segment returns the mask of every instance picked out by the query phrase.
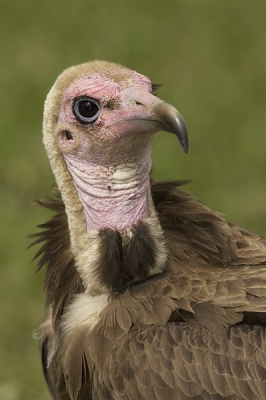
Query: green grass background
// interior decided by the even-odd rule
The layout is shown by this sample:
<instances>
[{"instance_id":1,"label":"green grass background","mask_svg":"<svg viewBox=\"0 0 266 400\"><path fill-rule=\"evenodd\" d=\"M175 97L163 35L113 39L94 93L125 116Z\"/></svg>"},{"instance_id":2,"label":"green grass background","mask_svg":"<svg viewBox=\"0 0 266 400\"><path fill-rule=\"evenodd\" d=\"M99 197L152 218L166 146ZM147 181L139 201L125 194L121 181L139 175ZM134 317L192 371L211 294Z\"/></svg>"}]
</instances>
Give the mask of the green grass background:
<instances>
[{"instance_id":1,"label":"green grass background","mask_svg":"<svg viewBox=\"0 0 266 400\"><path fill-rule=\"evenodd\" d=\"M169 134L160 133L154 144L153 157L153 176L158 179L192 179L187 189L212 208L225 214L227 219L261 235L266 235L266 153L266 22L266 0L243 1L239 0L153 0L143 1L111 0L44 1L28 0L14 2L3 0L1 7L1 38L2 42L1 93L1 376L0 399L5 400L46 400L50 398L42 376L37 342L32 339L32 332L42 320L45 299L42 290L43 273L33 274L35 264L31 262L35 250L25 250L30 241L26 236L36 231L35 225L47 219L47 213L31 206L32 201L50 193L54 180L42 143L42 113L45 96L60 72L69 66L97 58L118 62L150 77L154 83L165 84L160 90L160 96L177 107L186 120L190 138L190 150L188 155L183 154L176 139Z\"/></svg>"}]
</instances>

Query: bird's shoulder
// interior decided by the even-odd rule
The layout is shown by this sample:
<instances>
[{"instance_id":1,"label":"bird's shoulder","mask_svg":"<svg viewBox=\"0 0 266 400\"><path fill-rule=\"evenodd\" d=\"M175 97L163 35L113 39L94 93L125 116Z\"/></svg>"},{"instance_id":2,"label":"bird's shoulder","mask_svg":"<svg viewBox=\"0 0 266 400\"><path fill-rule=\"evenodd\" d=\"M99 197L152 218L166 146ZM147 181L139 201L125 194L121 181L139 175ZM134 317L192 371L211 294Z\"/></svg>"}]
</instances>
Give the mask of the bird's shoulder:
<instances>
[{"instance_id":1,"label":"bird's shoulder","mask_svg":"<svg viewBox=\"0 0 266 400\"><path fill-rule=\"evenodd\" d=\"M123 389L130 398L141 398L175 399L178 394L181 398L201 396L212 398L210 393L220 393L221 397L234 393L237 400L251 391L254 399L259 399L265 388L264 378L266 362L265 358L266 296L266 249L265 240L230 224L213 211L179 188L177 183L160 183L152 184L153 200L163 231L169 254L165 271L138 282L131 283L112 293L93 327L85 323L78 325L56 350L56 356L49 352L57 346L51 333L72 300L86 295L78 278L71 254L67 221L63 205L60 200L45 205L57 212L55 217L41 227L45 230L36 240L44 243L39 253L42 257L39 266L47 264L46 283L49 303L53 304L53 313L44 323L42 343L43 363L51 390L61 392L64 399L69 399L67 392L75 399L92 398L98 394L102 399L115 398ZM56 390L51 379L54 369L59 379L59 385ZM62 284L68 291L59 291ZM239 383L239 388L234 385L235 377ZM61 332L59 325L55 331Z\"/></svg>"},{"instance_id":2,"label":"bird's shoulder","mask_svg":"<svg viewBox=\"0 0 266 400\"><path fill-rule=\"evenodd\" d=\"M217 316L230 308L231 317L227 317L227 324L236 323L240 312L265 312L266 296L266 240L229 223L218 214L186 192L180 189L181 182L153 182L151 188L154 203L163 232L168 253L168 258L165 271L137 282L122 285L120 290L115 290L111 295L112 301L106 311L112 320L112 313L118 317L123 314L123 320L131 324L141 320L143 324L165 324L168 320L185 321L184 315L190 312L189 316L200 315L200 320L204 321L203 312L207 315L216 312ZM57 191L59 198L39 203L57 213L49 221L41 225L42 231L35 236L35 243L43 243L36 256L40 256L39 267L46 266L45 288L48 294L47 302L54 305L54 319L59 321L65 309L75 295L84 291L81 279L77 272L71 250L68 224L64 206Z\"/></svg>"},{"instance_id":3,"label":"bird's shoulder","mask_svg":"<svg viewBox=\"0 0 266 400\"><path fill-rule=\"evenodd\" d=\"M177 181L167 182L162 181L158 182L153 182L151 187L154 204L161 224L170 254L178 263L200 264L221 266L258 264L266 262L266 239L238 227L228 222L218 213L211 210L204 204L188 193L180 189L180 186L184 184L184 181Z\"/></svg>"}]
</instances>

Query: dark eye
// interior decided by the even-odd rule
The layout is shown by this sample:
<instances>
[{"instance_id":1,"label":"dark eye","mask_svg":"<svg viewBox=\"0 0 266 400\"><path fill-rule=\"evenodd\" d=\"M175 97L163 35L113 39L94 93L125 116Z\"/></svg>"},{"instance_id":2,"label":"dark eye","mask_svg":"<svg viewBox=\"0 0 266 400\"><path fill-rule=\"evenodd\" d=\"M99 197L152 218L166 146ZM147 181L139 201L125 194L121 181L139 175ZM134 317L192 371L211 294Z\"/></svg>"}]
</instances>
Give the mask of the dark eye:
<instances>
[{"instance_id":1,"label":"dark eye","mask_svg":"<svg viewBox=\"0 0 266 400\"><path fill-rule=\"evenodd\" d=\"M84 124L96 121L100 113L100 104L97 100L87 97L83 97L75 99L73 106L73 111L77 120L80 122Z\"/></svg>"}]
</instances>

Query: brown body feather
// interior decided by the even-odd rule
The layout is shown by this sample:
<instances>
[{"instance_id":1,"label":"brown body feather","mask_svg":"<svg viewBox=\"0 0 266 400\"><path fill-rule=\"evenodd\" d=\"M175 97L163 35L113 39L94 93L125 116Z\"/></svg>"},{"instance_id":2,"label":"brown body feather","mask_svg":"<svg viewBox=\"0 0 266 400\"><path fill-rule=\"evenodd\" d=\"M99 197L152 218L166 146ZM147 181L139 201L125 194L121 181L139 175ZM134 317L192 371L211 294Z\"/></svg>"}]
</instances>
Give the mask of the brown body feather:
<instances>
[{"instance_id":1,"label":"brown body feather","mask_svg":"<svg viewBox=\"0 0 266 400\"><path fill-rule=\"evenodd\" d=\"M110 276L99 269L94 272L112 293L94 328L89 330L86 325L79 326L66 338L62 332L62 321L68 307L78 294L84 291L71 251L67 219L62 201L54 199L42 205L58 213L50 221L40 226L44 230L38 234L35 243L44 243L35 257L40 257L39 268L47 265L45 283L48 311L40 333L44 372L53 397L60 400L117 399L225 399L265 399L266 384L266 240L230 224L187 193L180 190L178 182L160 182L151 184L152 196L169 253L166 271L147 278L147 265L153 264L156 256L156 244L143 223L139 221L134 227L136 234L132 242L112 230L101 230L102 262L107 270L110 265L114 267ZM138 258L138 249L146 255L145 260Z\"/></svg>"}]
</instances>

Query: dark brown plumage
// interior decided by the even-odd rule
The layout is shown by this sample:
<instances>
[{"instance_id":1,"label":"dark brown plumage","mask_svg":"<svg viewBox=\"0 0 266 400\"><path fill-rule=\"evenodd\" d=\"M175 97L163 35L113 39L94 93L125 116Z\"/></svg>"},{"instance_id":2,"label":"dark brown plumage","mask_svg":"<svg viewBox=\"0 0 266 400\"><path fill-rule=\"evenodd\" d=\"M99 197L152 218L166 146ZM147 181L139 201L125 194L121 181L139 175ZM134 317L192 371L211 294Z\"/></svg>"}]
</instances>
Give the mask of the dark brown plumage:
<instances>
[{"instance_id":1,"label":"dark brown plumage","mask_svg":"<svg viewBox=\"0 0 266 400\"><path fill-rule=\"evenodd\" d=\"M120 285L120 290L114 289L111 302L102 317L103 324L90 335L85 328L75 331L63 347L47 371L46 367L47 361L46 351L49 341L49 334L42 339L43 364L48 383L56 399L56 391L51 370L61 375L58 399L108 399L131 383L129 397L133 399L183 399L190 398L213 399L220 395L232 399L262 399L266 391L266 355L265 318L266 278L265 274L266 252L266 243L264 239L231 225L188 194L180 190L178 182L157 182L152 185L152 194L170 253L166 272L152 277L136 284ZM34 243L44 243L37 256L43 255L39 262L39 268L47 265L45 285L48 295L48 302L53 304L53 324L57 328L65 310L74 295L82 292L82 285L77 275L69 244L67 220L63 204L60 200L51 200L43 205L57 212L56 216L41 226L44 230ZM108 264L117 265L121 260L121 237L111 244L117 248L111 253L106 250ZM107 370L101 379L97 374L100 369ZM105 237L108 246L108 230L99 234ZM69 375L66 389L63 374ZM160 379L157 370L165 374ZM85 370L78 374L78 368ZM70 390L70 397L65 393Z\"/></svg>"},{"instance_id":2,"label":"dark brown plumage","mask_svg":"<svg viewBox=\"0 0 266 400\"><path fill-rule=\"evenodd\" d=\"M264 399L266 391L266 240L231 224L180 188L186 182L150 182L150 141L155 131L162 128L177 134L184 151L188 149L187 136L183 119L173 107L161 101L152 94L153 87L147 78L114 64L102 62L94 62L67 70L58 80L47 99L44 123L44 141L60 191L56 189L55 198L38 203L56 213L46 224L40 225L41 232L35 235L35 244L42 245L36 256L39 260L38 269L46 266L45 287L47 294L47 312L40 329L40 340L43 370L53 398L57 400L174 400L178 399L217 400Z\"/></svg>"}]
</instances>

